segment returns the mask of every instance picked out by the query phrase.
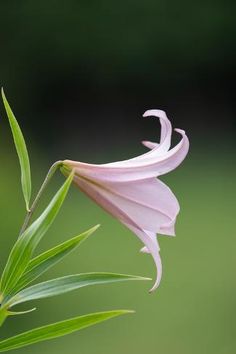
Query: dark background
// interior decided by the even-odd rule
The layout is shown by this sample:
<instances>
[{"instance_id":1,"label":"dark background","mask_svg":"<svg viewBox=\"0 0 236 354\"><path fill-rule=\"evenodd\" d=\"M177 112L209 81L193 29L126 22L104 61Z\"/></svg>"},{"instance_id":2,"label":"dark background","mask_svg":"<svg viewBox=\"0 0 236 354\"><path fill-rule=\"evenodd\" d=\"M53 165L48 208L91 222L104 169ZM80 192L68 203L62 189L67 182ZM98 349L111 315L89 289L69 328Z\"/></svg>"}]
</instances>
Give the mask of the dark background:
<instances>
[{"instance_id":1,"label":"dark background","mask_svg":"<svg viewBox=\"0 0 236 354\"><path fill-rule=\"evenodd\" d=\"M184 128L190 135L194 142L216 140L227 137L232 139L235 128L235 107L234 96L236 55L235 46L235 2L231 1L139 1L68 1L1 1L1 33L0 80L25 129L37 144L41 144L55 154L71 153L71 145L75 144L81 155L96 146L96 151L104 151L107 145L129 145L131 138L137 141L151 134L154 124L145 125L139 118L146 109L153 108L165 109L173 121L174 126Z\"/></svg>"},{"instance_id":2,"label":"dark background","mask_svg":"<svg viewBox=\"0 0 236 354\"><path fill-rule=\"evenodd\" d=\"M160 288L151 297L148 293L151 284L126 284L82 289L71 294L36 302L37 312L9 320L0 330L3 338L30 328L91 312L120 308L136 309L136 314L118 319L50 343L43 343L18 351L23 354L39 353L130 354L156 353L167 354L234 354L236 350L235 336L236 284L235 278L236 258L235 212L236 208L235 182L236 178L235 153L235 99L234 95L236 58L235 43L236 1L160 1L156 0L96 1L28 1L0 1L0 82L23 130L31 158L34 195L52 162L66 158L90 162L106 162L129 158L147 151L140 143L142 139L159 142L160 126L156 119L141 119L143 112L151 108L165 109L174 127L184 129L190 140L190 151L186 160L177 170L162 178L171 188L180 202L181 210L176 227L177 238L160 237L161 252L163 264L163 278ZM155 277L155 270L151 257L139 254L141 244L134 235L75 189L71 189L60 216L43 240L40 250L44 250L99 223L103 226L77 251L43 277L44 280L64 274L93 271L109 271ZM0 267L4 266L9 251L15 241L24 217L24 203L21 191L19 167L6 115L1 104L0 111ZM65 179L58 174L50 185L47 201ZM42 200L41 210L47 203ZM173 143L179 140L174 134Z\"/></svg>"}]
</instances>

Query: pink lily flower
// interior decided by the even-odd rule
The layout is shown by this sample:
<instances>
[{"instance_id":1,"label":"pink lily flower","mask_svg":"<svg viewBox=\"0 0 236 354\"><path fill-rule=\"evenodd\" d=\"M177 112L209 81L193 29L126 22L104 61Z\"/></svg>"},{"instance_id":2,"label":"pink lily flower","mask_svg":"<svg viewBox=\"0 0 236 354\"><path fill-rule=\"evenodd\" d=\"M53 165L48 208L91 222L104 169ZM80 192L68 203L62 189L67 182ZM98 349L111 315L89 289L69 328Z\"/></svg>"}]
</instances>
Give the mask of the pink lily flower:
<instances>
[{"instance_id":1,"label":"pink lily flower","mask_svg":"<svg viewBox=\"0 0 236 354\"><path fill-rule=\"evenodd\" d=\"M172 130L171 124L164 111L158 110L149 110L144 113L143 117L154 116L160 118L161 128L161 135L159 144L143 140L143 144L151 150L134 158L122 161L104 164L91 164L68 160L63 161L62 167L62 171L66 176L73 170L75 174L74 177L74 183L87 195L105 210L112 215L137 235L144 245L140 252L150 253L154 260L157 270L157 275L155 283L150 292L157 288L160 282L162 274L162 264L160 256L160 249L156 234L161 234L173 236L176 234L174 230L176 218L180 208L177 199L170 189L162 182L156 178L173 170L182 162L187 154L189 147L189 141L184 131L179 129L175 129L181 136L180 142L174 147L170 149Z\"/></svg>"}]
</instances>

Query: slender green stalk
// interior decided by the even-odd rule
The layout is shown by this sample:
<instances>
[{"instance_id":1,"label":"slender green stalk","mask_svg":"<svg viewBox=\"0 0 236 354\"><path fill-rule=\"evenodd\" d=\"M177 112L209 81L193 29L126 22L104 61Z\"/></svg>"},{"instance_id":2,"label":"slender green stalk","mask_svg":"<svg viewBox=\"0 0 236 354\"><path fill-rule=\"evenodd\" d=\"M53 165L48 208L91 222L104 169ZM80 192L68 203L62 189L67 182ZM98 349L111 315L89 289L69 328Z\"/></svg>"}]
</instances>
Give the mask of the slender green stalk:
<instances>
[{"instance_id":1,"label":"slender green stalk","mask_svg":"<svg viewBox=\"0 0 236 354\"><path fill-rule=\"evenodd\" d=\"M20 235L25 231L28 225L38 203L43 192L47 186L57 169L62 165L62 161L57 161L51 166L40 189L33 202L31 207L27 213L22 227L20 231Z\"/></svg>"},{"instance_id":2,"label":"slender green stalk","mask_svg":"<svg viewBox=\"0 0 236 354\"><path fill-rule=\"evenodd\" d=\"M1 327L8 316L8 312L6 307L2 307L4 308L0 308L0 327Z\"/></svg>"}]
</instances>

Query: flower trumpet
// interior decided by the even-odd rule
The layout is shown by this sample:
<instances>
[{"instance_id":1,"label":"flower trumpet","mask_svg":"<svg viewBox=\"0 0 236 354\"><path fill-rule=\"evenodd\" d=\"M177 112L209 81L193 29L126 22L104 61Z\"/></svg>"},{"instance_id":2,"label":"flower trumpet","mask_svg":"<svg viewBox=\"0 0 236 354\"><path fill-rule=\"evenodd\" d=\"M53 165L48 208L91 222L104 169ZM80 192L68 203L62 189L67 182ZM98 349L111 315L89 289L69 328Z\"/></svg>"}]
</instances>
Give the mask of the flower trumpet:
<instances>
[{"instance_id":1,"label":"flower trumpet","mask_svg":"<svg viewBox=\"0 0 236 354\"><path fill-rule=\"evenodd\" d=\"M154 116L159 118L161 125L161 129L160 144L147 141L143 141L143 144L150 149L148 152L136 157L127 160L104 164L91 164L75 161L63 160L61 169L64 175L68 175L73 169L74 173L74 183L87 195L105 210L112 215L137 235L144 245L141 251L152 255L157 269L157 275L155 283L150 291L156 290L160 282L162 274L162 264L160 256L160 248L158 243L157 234L161 234L175 236L174 228L177 215L179 212L179 205L175 196L169 188L156 177L163 175L173 170L183 161L187 154L189 147L189 141L184 131L179 129L175 129L181 136L180 142L172 148L170 148L171 142L172 128L171 124L164 111L158 110L149 110L144 113L144 117Z\"/></svg>"}]
</instances>

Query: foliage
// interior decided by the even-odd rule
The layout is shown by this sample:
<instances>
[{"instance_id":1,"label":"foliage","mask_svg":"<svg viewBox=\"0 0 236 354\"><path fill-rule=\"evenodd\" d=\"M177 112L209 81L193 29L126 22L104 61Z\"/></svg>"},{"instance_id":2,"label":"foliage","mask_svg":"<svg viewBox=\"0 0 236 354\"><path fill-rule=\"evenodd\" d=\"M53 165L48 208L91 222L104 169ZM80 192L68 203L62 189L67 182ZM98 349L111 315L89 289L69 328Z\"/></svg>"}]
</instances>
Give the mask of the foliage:
<instances>
[{"instance_id":1,"label":"foliage","mask_svg":"<svg viewBox=\"0 0 236 354\"><path fill-rule=\"evenodd\" d=\"M1 277L0 290L0 325L2 325L8 316L20 315L31 312L36 308L25 311L12 312L12 307L20 303L54 296L72 291L86 286L111 283L132 280L147 280L147 278L129 275L113 273L88 273L69 275L28 286L32 282L74 250L94 232L98 227L98 225L79 235L69 239L35 257L34 255L35 249L54 221L61 208L69 190L73 177L73 170L64 183L38 218L31 223L32 215L48 183L61 163L60 161L56 162L50 169L30 208L31 186L31 182L30 163L24 137L2 89L2 96L12 132L14 141L20 164L21 172L21 182L24 199L26 204L27 214L18 238L12 248L8 258ZM126 310L116 310L97 313L76 317L71 319L30 330L10 338L0 341L0 352L5 351L25 346L41 341L62 336L81 329L117 316L131 312Z\"/></svg>"}]
</instances>

